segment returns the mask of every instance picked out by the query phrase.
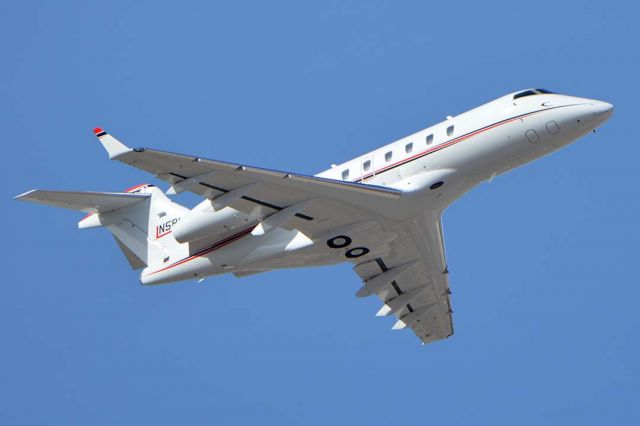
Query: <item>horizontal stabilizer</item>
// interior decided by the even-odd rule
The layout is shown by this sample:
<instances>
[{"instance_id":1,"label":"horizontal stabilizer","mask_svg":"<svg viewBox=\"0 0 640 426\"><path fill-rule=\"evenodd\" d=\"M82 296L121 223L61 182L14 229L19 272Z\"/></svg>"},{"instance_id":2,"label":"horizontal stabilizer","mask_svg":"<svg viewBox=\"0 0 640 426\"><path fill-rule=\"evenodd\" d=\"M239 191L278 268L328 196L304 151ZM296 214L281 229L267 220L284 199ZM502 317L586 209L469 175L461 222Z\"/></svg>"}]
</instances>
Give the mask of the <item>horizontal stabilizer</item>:
<instances>
[{"instance_id":1,"label":"horizontal stabilizer","mask_svg":"<svg viewBox=\"0 0 640 426\"><path fill-rule=\"evenodd\" d=\"M149 197L150 194L117 193L105 192L88 192L36 190L36 189L17 196L18 200L34 202L47 205L81 211L89 213L101 213L129 206Z\"/></svg>"}]
</instances>

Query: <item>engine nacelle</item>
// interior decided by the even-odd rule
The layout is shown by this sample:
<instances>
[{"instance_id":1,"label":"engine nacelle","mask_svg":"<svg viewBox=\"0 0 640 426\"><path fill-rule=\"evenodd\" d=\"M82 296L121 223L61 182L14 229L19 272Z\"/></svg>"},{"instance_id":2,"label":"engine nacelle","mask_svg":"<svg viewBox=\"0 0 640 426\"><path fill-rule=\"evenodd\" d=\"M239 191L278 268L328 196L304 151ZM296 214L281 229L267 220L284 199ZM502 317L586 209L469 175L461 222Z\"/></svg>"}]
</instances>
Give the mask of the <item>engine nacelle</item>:
<instances>
[{"instance_id":1,"label":"engine nacelle","mask_svg":"<svg viewBox=\"0 0 640 426\"><path fill-rule=\"evenodd\" d=\"M183 217L181 218L179 223L175 225L172 232L175 239L180 243L189 242L203 238L219 235L240 227L247 225L252 219L252 217L232 208L228 207L221 209L217 211L213 209L211 200L207 199L199 204Z\"/></svg>"}]
</instances>

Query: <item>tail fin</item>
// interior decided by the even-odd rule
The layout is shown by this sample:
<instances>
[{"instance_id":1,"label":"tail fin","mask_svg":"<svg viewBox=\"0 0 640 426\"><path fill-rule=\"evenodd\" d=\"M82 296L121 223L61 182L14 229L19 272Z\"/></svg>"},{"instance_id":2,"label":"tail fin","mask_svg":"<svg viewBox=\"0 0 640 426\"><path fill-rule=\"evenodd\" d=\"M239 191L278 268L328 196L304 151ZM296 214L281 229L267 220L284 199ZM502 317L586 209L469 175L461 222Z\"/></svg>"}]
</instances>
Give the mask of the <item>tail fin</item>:
<instances>
[{"instance_id":1,"label":"tail fin","mask_svg":"<svg viewBox=\"0 0 640 426\"><path fill-rule=\"evenodd\" d=\"M16 199L34 202L88 212L89 214L78 223L79 228L106 227L113 235L131 266L136 269L151 265L158 265L173 259L188 256L188 244L180 244L171 236L172 227L190 210L173 202L159 189L152 185L145 184L128 189L126 193L84 192L74 192L34 190L18 196Z\"/></svg>"}]
</instances>

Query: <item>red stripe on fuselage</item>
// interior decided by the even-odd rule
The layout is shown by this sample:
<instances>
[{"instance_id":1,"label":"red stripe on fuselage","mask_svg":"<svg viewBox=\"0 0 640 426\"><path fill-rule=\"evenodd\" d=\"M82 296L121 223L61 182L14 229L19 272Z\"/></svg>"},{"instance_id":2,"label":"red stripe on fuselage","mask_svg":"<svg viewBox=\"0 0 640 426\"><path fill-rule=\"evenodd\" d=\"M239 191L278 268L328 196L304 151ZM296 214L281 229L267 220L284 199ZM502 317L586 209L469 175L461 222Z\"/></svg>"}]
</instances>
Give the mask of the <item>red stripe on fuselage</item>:
<instances>
[{"instance_id":1,"label":"red stripe on fuselage","mask_svg":"<svg viewBox=\"0 0 640 426\"><path fill-rule=\"evenodd\" d=\"M196 258L201 257L209 253L219 249L240 239L250 233L257 225L254 225L238 233L228 237L216 243L211 246L200 251L188 257L183 259L163 268L150 273L144 276L154 275L153 274L167 270L185 263Z\"/></svg>"},{"instance_id":2,"label":"red stripe on fuselage","mask_svg":"<svg viewBox=\"0 0 640 426\"><path fill-rule=\"evenodd\" d=\"M149 185L150 184L139 184L125 190L125 192L129 193L134 191L138 189L139 188Z\"/></svg>"},{"instance_id":3,"label":"red stripe on fuselage","mask_svg":"<svg viewBox=\"0 0 640 426\"><path fill-rule=\"evenodd\" d=\"M353 182L362 182L394 168L435 152L463 141L484 132L508 123L528 116L536 113L549 110L574 105L564 105L555 107L543 109L523 114L497 122L455 138L449 141L445 142L401 160L395 163L386 166L376 171L367 174L354 180Z\"/></svg>"},{"instance_id":4,"label":"red stripe on fuselage","mask_svg":"<svg viewBox=\"0 0 640 426\"><path fill-rule=\"evenodd\" d=\"M158 227L156 227L156 239L162 238L163 237L172 233L172 231L170 230L160 234L159 231Z\"/></svg>"}]
</instances>

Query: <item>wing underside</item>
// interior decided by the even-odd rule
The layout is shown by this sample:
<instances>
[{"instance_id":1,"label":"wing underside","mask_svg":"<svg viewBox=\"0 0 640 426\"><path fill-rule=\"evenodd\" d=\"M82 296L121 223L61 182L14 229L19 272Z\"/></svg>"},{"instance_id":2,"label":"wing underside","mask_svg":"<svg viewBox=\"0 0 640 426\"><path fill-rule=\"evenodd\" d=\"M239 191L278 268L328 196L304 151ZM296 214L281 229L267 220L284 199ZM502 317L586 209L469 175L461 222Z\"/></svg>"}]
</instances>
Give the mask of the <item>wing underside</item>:
<instances>
[{"instance_id":1,"label":"wing underside","mask_svg":"<svg viewBox=\"0 0 640 426\"><path fill-rule=\"evenodd\" d=\"M439 216L435 214L423 214L415 217L399 225L396 230L397 237L389 243L389 249L374 259L354 266L355 272L363 279L364 287L360 293L369 294L365 287L370 286L384 304L377 316L394 315L397 319L393 329L411 328L423 342L427 343L446 338L453 334L452 313L449 294L448 275ZM380 280L387 273L387 278L376 283L376 279Z\"/></svg>"}]
</instances>

